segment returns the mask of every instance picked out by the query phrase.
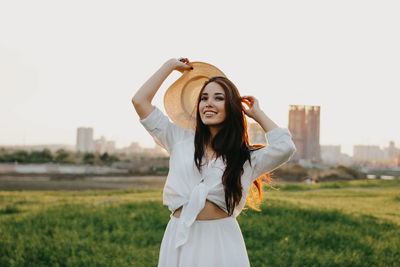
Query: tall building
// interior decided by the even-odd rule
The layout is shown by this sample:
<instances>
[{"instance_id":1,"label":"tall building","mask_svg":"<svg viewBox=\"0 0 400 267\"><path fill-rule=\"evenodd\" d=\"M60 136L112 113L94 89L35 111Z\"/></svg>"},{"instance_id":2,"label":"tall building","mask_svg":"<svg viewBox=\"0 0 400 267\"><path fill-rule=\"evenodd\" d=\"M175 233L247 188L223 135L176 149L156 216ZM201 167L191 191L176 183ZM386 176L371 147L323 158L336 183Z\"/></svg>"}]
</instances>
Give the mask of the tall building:
<instances>
[{"instance_id":1,"label":"tall building","mask_svg":"<svg viewBox=\"0 0 400 267\"><path fill-rule=\"evenodd\" d=\"M94 152L93 129L94 128L86 127L88 128L83 127L79 127L77 130L76 149L77 152Z\"/></svg>"},{"instance_id":2,"label":"tall building","mask_svg":"<svg viewBox=\"0 0 400 267\"><path fill-rule=\"evenodd\" d=\"M320 149L320 106L290 105L289 116L289 129L292 135L293 140L296 146L297 151L296 152L292 159L294 161L305 160L309 160L312 162L321 162Z\"/></svg>"},{"instance_id":3,"label":"tall building","mask_svg":"<svg viewBox=\"0 0 400 267\"><path fill-rule=\"evenodd\" d=\"M293 141L296 147L296 151L292 158L293 161L297 161L300 159L305 159L306 157L306 114L304 106L290 105L289 116L289 131L291 132Z\"/></svg>"}]
</instances>

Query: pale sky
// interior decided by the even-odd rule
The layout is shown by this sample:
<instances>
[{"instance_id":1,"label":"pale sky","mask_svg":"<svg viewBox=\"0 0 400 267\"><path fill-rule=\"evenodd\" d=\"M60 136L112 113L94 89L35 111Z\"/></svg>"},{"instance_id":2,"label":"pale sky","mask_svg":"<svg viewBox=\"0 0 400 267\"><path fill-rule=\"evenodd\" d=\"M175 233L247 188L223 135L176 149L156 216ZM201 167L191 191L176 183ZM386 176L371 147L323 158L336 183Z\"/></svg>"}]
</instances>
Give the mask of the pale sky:
<instances>
[{"instance_id":1,"label":"pale sky","mask_svg":"<svg viewBox=\"0 0 400 267\"><path fill-rule=\"evenodd\" d=\"M289 104L321 105L320 144L342 144L342 151L351 155L354 144L374 144L386 147L391 139L400 147L399 99L400 83L400 1L313 1L62 1L0 1L0 145L58 143L75 144L77 127L93 127L96 140L100 135L117 142L117 148L138 140L144 146L154 146L153 140L143 127L131 103L131 98L143 83L170 57L187 57L192 61L204 61L217 66L236 84L241 94L255 96L266 114L281 127L287 127ZM158 92L152 103L164 111L162 99L165 91L180 75L177 71L171 75Z\"/></svg>"}]
</instances>

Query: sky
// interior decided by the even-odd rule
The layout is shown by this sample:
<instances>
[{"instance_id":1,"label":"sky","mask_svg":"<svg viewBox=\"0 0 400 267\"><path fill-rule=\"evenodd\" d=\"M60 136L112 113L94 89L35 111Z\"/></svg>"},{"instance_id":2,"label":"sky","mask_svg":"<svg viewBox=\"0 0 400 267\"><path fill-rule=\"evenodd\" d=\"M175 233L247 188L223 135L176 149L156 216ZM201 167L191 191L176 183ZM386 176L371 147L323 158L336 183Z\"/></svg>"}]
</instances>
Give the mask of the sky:
<instances>
[{"instance_id":1,"label":"sky","mask_svg":"<svg viewBox=\"0 0 400 267\"><path fill-rule=\"evenodd\" d=\"M195 1L0 1L0 145L32 144L75 144L77 127L93 127L95 139L103 136L108 140L115 140L118 148L137 141L144 147L154 147L154 141L141 124L130 100L144 82L168 59L186 57L190 60L207 62L218 67L235 83L242 95L252 95L257 98L263 111L281 127L288 127L289 105L317 105L321 107L320 124L320 145L341 145L344 153L352 154L352 146L361 144L387 146L391 139L400 147L400 125L398 121L400 92L400 2L394 1ZM165 80L152 102L163 111L163 96L166 90L181 74L175 71Z\"/></svg>"}]
</instances>

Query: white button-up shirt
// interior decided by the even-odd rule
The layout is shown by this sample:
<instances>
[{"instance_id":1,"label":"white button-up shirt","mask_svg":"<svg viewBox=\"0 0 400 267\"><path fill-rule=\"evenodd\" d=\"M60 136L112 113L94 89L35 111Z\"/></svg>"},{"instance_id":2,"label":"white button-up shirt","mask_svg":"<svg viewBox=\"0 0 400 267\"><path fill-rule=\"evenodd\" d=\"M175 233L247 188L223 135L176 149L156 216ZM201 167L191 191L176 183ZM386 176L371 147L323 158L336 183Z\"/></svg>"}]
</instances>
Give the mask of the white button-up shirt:
<instances>
[{"instance_id":1,"label":"white button-up shirt","mask_svg":"<svg viewBox=\"0 0 400 267\"><path fill-rule=\"evenodd\" d=\"M182 211L179 218L180 224L178 230L176 248L184 244L188 239L190 228L199 213L204 207L206 199L214 203L226 212L225 194L222 182L222 176L226 166L224 162L221 158L214 159L202 168L202 173L199 172L195 164L194 155L195 150L194 143L194 139L195 131L182 128L172 122L156 107L145 119L139 121L152 136L156 142L167 150L170 155L169 170L163 192L163 204L167 206L171 212L171 217L175 210L182 206ZM272 171L285 163L289 160L296 150L295 146L292 140L289 130L285 128L276 128L266 133L268 144L266 147L251 152L251 166L248 160L243 165L244 172L241 177L241 181L243 190L241 202L235 208L232 216L237 217L245 206L247 194L253 181L265 173ZM207 162L204 155L202 162Z\"/></svg>"}]
</instances>

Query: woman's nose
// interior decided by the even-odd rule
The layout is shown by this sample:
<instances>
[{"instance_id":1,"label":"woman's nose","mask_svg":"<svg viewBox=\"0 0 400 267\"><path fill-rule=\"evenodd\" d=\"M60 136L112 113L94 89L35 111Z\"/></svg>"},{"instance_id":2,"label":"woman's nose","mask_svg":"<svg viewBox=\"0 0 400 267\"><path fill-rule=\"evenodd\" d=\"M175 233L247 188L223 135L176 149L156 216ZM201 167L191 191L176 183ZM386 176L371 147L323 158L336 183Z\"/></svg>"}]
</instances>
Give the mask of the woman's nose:
<instances>
[{"instance_id":1,"label":"woman's nose","mask_svg":"<svg viewBox=\"0 0 400 267\"><path fill-rule=\"evenodd\" d=\"M212 106L212 101L209 99L207 99L206 105L207 107Z\"/></svg>"}]
</instances>

